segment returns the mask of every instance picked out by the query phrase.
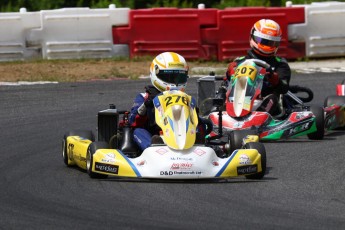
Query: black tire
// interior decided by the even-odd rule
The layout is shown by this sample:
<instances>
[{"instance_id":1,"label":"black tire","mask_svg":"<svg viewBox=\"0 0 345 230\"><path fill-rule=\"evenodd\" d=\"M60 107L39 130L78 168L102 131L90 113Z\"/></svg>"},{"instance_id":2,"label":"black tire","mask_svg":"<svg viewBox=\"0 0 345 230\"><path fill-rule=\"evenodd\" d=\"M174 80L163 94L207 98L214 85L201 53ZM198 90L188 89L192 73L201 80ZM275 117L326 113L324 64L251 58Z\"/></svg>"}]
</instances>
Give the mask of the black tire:
<instances>
[{"instance_id":1,"label":"black tire","mask_svg":"<svg viewBox=\"0 0 345 230\"><path fill-rule=\"evenodd\" d=\"M69 164L68 157L69 157L67 153L67 142L66 138L68 137L64 137L62 141L62 152L63 162L64 162L66 166L71 166L71 164Z\"/></svg>"},{"instance_id":2,"label":"black tire","mask_svg":"<svg viewBox=\"0 0 345 230\"><path fill-rule=\"evenodd\" d=\"M246 150L247 149L256 149L261 155L261 162L262 170L261 172L249 175L246 176L247 179L262 179L264 176L266 172L267 159L266 156L266 151L263 143L259 142L249 142L244 146Z\"/></svg>"},{"instance_id":3,"label":"black tire","mask_svg":"<svg viewBox=\"0 0 345 230\"><path fill-rule=\"evenodd\" d=\"M88 174L91 178L100 179L104 179L108 177L107 175L101 174L96 173L92 172L91 168L93 163L93 154L99 149L107 149L109 148L109 144L106 142L92 142L88 148L86 158L86 169Z\"/></svg>"},{"instance_id":4,"label":"black tire","mask_svg":"<svg viewBox=\"0 0 345 230\"><path fill-rule=\"evenodd\" d=\"M243 146L243 138L244 138L248 135L257 135L257 131L255 130L234 130L229 133L230 145L230 155L234 150L239 149L241 149Z\"/></svg>"},{"instance_id":5,"label":"black tire","mask_svg":"<svg viewBox=\"0 0 345 230\"><path fill-rule=\"evenodd\" d=\"M335 95L333 96L329 96L325 99L324 104L325 107L327 107L331 106L335 104L341 106L345 104L345 96L339 96Z\"/></svg>"},{"instance_id":6,"label":"black tire","mask_svg":"<svg viewBox=\"0 0 345 230\"><path fill-rule=\"evenodd\" d=\"M312 140L321 140L324 138L325 128L325 124L324 111L323 107L317 106L312 105L311 107L310 105L310 111L315 115L316 119L316 125L317 131L313 133L307 134L308 138Z\"/></svg>"},{"instance_id":7,"label":"black tire","mask_svg":"<svg viewBox=\"0 0 345 230\"><path fill-rule=\"evenodd\" d=\"M68 166L69 166L73 165L69 163L68 159L69 157L67 151L67 137L70 136L79 136L85 138L89 140L94 141L94 136L91 130L73 130L64 134L64 136L62 142L62 155L64 163Z\"/></svg>"}]
</instances>

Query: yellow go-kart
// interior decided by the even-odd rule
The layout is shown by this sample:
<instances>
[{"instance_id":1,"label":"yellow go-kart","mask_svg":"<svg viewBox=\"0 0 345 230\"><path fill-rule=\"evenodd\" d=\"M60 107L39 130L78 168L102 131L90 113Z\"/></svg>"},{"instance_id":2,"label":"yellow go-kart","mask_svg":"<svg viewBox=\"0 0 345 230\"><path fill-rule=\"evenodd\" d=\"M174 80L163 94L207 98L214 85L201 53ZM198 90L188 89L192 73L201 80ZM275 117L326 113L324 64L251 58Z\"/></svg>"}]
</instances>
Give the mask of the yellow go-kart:
<instances>
[{"instance_id":1,"label":"yellow go-kart","mask_svg":"<svg viewBox=\"0 0 345 230\"><path fill-rule=\"evenodd\" d=\"M98 113L98 138L96 142L92 131L78 130L67 132L63 139L62 152L64 163L68 166L76 165L86 171L93 178L104 178L108 176L135 178L184 179L226 178L244 176L250 179L263 179L266 169L266 152L262 143L258 142L259 137L238 131L211 137L199 138L197 132L198 118L196 110L196 104L194 98L181 91L171 90L163 93L155 97L154 102L156 123L161 129L160 142L154 143L142 152L138 152L133 143L130 125L119 126L119 111L113 107ZM225 153L221 157L217 152L220 148ZM123 118L126 124L126 113Z\"/></svg>"}]
</instances>

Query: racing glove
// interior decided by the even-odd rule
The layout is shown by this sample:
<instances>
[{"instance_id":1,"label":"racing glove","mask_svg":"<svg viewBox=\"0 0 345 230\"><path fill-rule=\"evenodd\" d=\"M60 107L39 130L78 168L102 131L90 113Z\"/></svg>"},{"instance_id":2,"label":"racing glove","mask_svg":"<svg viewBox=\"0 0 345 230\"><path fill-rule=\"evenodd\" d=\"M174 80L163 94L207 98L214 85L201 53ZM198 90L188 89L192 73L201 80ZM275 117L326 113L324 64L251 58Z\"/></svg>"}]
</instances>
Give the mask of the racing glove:
<instances>
[{"instance_id":1,"label":"racing glove","mask_svg":"<svg viewBox=\"0 0 345 230\"><path fill-rule=\"evenodd\" d=\"M153 108L153 100L159 93L160 95L160 91L155 88L154 86L150 85L149 85L145 87L146 93L145 100L143 104L137 110L139 115L144 116L146 114L147 110L147 108Z\"/></svg>"},{"instance_id":2,"label":"racing glove","mask_svg":"<svg viewBox=\"0 0 345 230\"><path fill-rule=\"evenodd\" d=\"M145 107L148 108L153 108L153 99L151 98L147 98L144 102Z\"/></svg>"},{"instance_id":3,"label":"racing glove","mask_svg":"<svg viewBox=\"0 0 345 230\"><path fill-rule=\"evenodd\" d=\"M160 91L155 88L154 86L150 85L149 85L145 87L146 93L146 98L144 103L146 107L151 107L152 109L153 105L153 100L159 93L160 95Z\"/></svg>"},{"instance_id":4,"label":"racing glove","mask_svg":"<svg viewBox=\"0 0 345 230\"><path fill-rule=\"evenodd\" d=\"M231 77L235 72L235 70L237 66L237 62L234 61L230 63L226 72L226 74L227 80L229 80L230 82Z\"/></svg>"},{"instance_id":5,"label":"racing glove","mask_svg":"<svg viewBox=\"0 0 345 230\"><path fill-rule=\"evenodd\" d=\"M279 78L278 73L274 72L267 72L265 76L265 78L271 85L273 87L277 86L279 82Z\"/></svg>"},{"instance_id":6,"label":"racing glove","mask_svg":"<svg viewBox=\"0 0 345 230\"><path fill-rule=\"evenodd\" d=\"M226 99L226 93L227 91L225 87L223 86L222 86L218 89L217 93L216 98L220 98L223 99L224 103Z\"/></svg>"}]
</instances>

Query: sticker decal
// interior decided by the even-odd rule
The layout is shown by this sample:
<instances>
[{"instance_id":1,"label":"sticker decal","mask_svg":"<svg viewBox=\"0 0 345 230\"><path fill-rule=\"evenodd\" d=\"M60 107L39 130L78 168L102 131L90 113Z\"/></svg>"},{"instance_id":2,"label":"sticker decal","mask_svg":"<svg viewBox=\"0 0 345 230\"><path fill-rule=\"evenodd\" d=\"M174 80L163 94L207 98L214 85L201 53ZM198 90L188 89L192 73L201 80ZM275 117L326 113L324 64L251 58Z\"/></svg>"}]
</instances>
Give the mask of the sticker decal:
<instances>
[{"instance_id":1,"label":"sticker decal","mask_svg":"<svg viewBox=\"0 0 345 230\"><path fill-rule=\"evenodd\" d=\"M115 163L115 154L111 153L106 153L108 154L105 154L104 158L101 159L102 162L107 163Z\"/></svg>"},{"instance_id":2,"label":"sticker decal","mask_svg":"<svg viewBox=\"0 0 345 230\"><path fill-rule=\"evenodd\" d=\"M96 162L95 165L95 170L97 171L109 173L118 175L116 174L118 174L119 166L117 165L105 164Z\"/></svg>"},{"instance_id":3,"label":"sticker decal","mask_svg":"<svg viewBox=\"0 0 345 230\"><path fill-rule=\"evenodd\" d=\"M239 164L241 164L246 165L251 164L251 160L250 159L247 155L243 154L242 153L239 157Z\"/></svg>"},{"instance_id":4,"label":"sticker decal","mask_svg":"<svg viewBox=\"0 0 345 230\"><path fill-rule=\"evenodd\" d=\"M250 174L258 172L258 168L257 165L245 165L247 166L243 166L237 167L237 174L240 175Z\"/></svg>"}]
</instances>

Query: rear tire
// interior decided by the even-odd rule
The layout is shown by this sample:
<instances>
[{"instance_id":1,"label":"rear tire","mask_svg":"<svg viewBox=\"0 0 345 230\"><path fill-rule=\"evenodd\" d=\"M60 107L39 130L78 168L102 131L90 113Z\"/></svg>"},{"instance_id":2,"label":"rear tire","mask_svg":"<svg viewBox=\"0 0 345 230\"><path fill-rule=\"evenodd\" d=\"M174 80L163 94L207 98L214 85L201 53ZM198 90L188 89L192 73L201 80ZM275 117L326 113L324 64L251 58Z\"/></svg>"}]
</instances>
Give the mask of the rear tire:
<instances>
[{"instance_id":1,"label":"rear tire","mask_svg":"<svg viewBox=\"0 0 345 230\"><path fill-rule=\"evenodd\" d=\"M264 176L266 172L266 163L267 165L266 151L264 146L263 143L257 142L250 142L245 145L245 149L255 149L260 153L261 157L261 163L262 171L258 173L253 174L245 176L248 179L262 179Z\"/></svg>"},{"instance_id":2,"label":"rear tire","mask_svg":"<svg viewBox=\"0 0 345 230\"><path fill-rule=\"evenodd\" d=\"M73 130L66 133L65 134L62 141L62 155L64 163L68 166L70 166L72 165L70 156L68 155L67 148L67 137L70 136L79 136L89 140L94 141L94 136L91 130ZM69 159L69 157L70 158L70 162Z\"/></svg>"},{"instance_id":3,"label":"rear tire","mask_svg":"<svg viewBox=\"0 0 345 230\"><path fill-rule=\"evenodd\" d=\"M322 107L318 106L310 106L310 110L315 116L316 128L317 128L316 132L308 134L307 135L309 139L314 140L322 140L324 137L325 129L325 125L324 110Z\"/></svg>"},{"instance_id":4,"label":"rear tire","mask_svg":"<svg viewBox=\"0 0 345 230\"><path fill-rule=\"evenodd\" d=\"M109 144L106 142L92 142L88 148L86 158L86 169L88 174L91 178L100 179L104 179L108 177L108 175L100 174L96 173L92 171L93 160L93 156L98 149L107 149L109 148Z\"/></svg>"}]
</instances>

